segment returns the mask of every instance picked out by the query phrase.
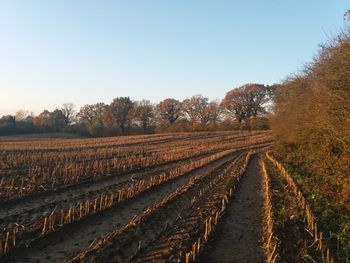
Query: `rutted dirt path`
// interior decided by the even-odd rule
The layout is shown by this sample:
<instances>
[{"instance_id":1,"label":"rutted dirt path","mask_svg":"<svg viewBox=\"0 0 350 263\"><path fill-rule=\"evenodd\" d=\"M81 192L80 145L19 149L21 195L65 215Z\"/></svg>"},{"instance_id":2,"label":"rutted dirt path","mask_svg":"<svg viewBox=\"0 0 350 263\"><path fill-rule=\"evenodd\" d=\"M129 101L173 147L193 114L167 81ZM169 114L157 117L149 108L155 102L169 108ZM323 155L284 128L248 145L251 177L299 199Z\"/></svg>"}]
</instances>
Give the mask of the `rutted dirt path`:
<instances>
[{"instance_id":1,"label":"rutted dirt path","mask_svg":"<svg viewBox=\"0 0 350 263\"><path fill-rule=\"evenodd\" d=\"M212 237L207 244L205 249L198 262L207 263L212 263L216 262L225 263L253 263L264 262L265 258L262 246L262 210L263 206L262 187L261 174L258 156L254 154L248 165L247 169L242 178L239 187L233 195L233 199L222 218Z\"/></svg>"},{"instance_id":2,"label":"rutted dirt path","mask_svg":"<svg viewBox=\"0 0 350 263\"><path fill-rule=\"evenodd\" d=\"M11 259L7 259L7 262L62 262L71 255L88 246L94 240L100 236L122 226L131 220L135 215L140 213L148 207L161 201L166 196L173 192L180 186L186 183L189 179L210 169L215 169L231 160L238 153L224 157L190 173L165 183L141 194L132 199L99 213L95 214L52 233L45 237L35 242L27 249L20 249L15 252L16 257Z\"/></svg>"}]
</instances>

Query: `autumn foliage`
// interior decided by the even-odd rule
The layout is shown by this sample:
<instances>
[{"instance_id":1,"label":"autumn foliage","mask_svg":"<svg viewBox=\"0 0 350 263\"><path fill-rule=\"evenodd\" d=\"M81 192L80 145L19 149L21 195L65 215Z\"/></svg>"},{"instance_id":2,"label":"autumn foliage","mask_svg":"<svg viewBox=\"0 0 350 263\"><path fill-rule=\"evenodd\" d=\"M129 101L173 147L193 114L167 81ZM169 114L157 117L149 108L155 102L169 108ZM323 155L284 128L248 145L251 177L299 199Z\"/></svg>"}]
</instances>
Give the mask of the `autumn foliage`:
<instances>
[{"instance_id":1,"label":"autumn foliage","mask_svg":"<svg viewBox=\"0 0 350 263\"><path fill-rule=\"evenodd\" d=\"M300 175L297 179L317 212L319 218L331 237L335 239L337 243L343 245L345 255L350 252L350 234L349 230L350 220L350 178L349 174L350 166L350 38L350 31L345 31L327 44L322 46L320 51L311 64L306 66L302 73L289 78L280 85L276 86L276 90L274 98L274 116L272 120L272 128L276 139L275 152L279 158L289 165L293 171Z\"/></svg>"},{"instance_id":2,"label":"autumn foliage","mask_svg":"<svg viewBox=\"0 0 350 263\"><path fill-rule=\"evenodd\" d=\"M232 90L228 92L222 102L223 107L229 112L233 114L236 120L240 123L247 121L251 118L256 117L266 112L266 105L269 101L269 92L270 88L261 84L247 84Z\"/></svg>"}]
</instances>

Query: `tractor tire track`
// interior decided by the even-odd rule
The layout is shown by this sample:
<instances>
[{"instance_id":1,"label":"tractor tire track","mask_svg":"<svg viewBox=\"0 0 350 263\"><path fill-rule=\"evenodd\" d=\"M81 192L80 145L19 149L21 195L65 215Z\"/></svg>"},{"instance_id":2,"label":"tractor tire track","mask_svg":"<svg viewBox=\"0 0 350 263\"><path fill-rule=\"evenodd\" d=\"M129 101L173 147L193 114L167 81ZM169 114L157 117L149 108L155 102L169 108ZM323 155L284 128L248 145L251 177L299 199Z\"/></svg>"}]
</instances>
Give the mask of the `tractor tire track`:
<instances>
[{"instance_id":1,"label":"tractor tire track","mask_svg":"<svg viewBox=\"0 0 350 263\"><path fill-rule=\"evenodd\" d=\"M213 236L209 241L198 261L202 263L213 263L217 262L224 263L238 262L243 263L265 262L264 252L262 246L263 199L262 192L262 179L258 156L254 155L248 165L247 169L240 182L240 186L233 195L233 199L221 219L221 221L217 227Z\"/></svg>"}]
</instances>

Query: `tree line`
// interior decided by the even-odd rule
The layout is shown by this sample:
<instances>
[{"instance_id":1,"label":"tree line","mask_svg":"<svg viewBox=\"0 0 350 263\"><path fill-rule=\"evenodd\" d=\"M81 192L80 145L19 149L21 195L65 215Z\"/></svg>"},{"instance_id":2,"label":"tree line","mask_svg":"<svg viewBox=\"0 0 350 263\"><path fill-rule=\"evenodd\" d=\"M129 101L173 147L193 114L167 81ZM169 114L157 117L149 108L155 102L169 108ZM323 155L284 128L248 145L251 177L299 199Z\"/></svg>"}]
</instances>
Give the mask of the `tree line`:
<instances>
[{"instance_id":1,"label":"tree line","mask_svg":"<svg viewBox=\"0 0 350 263\"><path fill-rule=\"evenodd\" d=\"M73 103L66 103L52 112L45 110L36 116L24 111L18 111L16 115L7 115L0 118L0 134L30 133L41 132L72 132L96 136L138 134L168 132L203 131L243 129L269 129L267 115L271 100L273 87L260 84L246 84L228 92L222 101L212 101L201 95L196 95L180 101L173 98L167 98L156 104L152 103L148 100L134 101L128 97L116 97L110 104L98 103L85 105L76 111Z\"/></svg>"}]
</instances>

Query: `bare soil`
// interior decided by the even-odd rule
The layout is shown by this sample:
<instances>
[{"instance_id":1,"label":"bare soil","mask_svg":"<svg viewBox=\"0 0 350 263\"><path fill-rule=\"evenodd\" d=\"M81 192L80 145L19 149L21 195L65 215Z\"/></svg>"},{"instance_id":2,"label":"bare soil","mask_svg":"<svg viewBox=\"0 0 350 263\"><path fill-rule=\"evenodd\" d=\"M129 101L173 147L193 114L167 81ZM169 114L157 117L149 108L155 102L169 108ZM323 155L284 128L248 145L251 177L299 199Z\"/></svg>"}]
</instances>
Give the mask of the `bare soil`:
<instances>
[{"instance_id":1,"label":"bare soil","mask_svg":"<svg viewBox=\"0 0 350 263\"><path fill-rule=\"evenodd\" d=\"M90 216L75 223L66 226L34 242L27 248L20 248L16 250L6 258L6 262L61 262L65 260L75 253L88 246L96 239L102 235L119 228L127 223L135 216L154 204L158 203L165 197L187 182L194 176L198 175L208 170L214 170L231 160L236 155L230 155L209 164L190 173L151 189L125 202L98 213Z\"/></svg>"},{"instance_id":2,"label":"bare soil","mask_svg":"<svg viewBox=\"0 0 350 263\"><path fill-rule=\"evenodd\" d=\"M233 195L233 199L227 208L213 236L206 245L205 249L198 262L207 263L212 263L216 262L225 263L230 263L237 262L244 263L265 262L265 257L262 248L262 209L263 205L262 188L261 173L257 155L254 155L251 160L240 182L240 186Z\"/></svg>"},{"instance_id":3,"label":"bare soil","mask_svg":"<svg viewBox=\"0 0 350 263\"><path fill-rule=\"evenodd\" d=\"M161 202L142 215L132 224L118 232L118 230L108 237L100 240L96 243L102 244L101 250L99 245L86 253L78 257L77 261L83 260L89 262L179 262L183 257L182 251L186 251L193 238L197 238L199 232L203 231L203 219L207 217L218 204L221 208L221 200L232 183L237 177L228 172L234 167L238 172L244 161L245 154L241 154L237 158L229 160L228 164L220 167L213 171L205 171L197 176L192 178L193 180L179 188Z\"/></svg>"},{"instance_id":4,"label":"bare soil","mask_svg":"<svg viewBox=\"0 0 350 263\"><path fill-rule=\"evenodd\" d=\"M87 197L95 196L104 191L104 193L118 190L119 188L124 187L129 183L140 178L144 179L153 175L158 174L192 160L196 160L202 157L207 156L215 152L209 152L196 157L185 159L165 164L135 172L114 175L102 178L92 182L76 184L74 187L68 187L53 191L45 192L35 195L25 197L15 201L11 201L2 204L2 208L0 211L0 227L4 227L9 223L14 221L19 224L23 224L28 223L28 221L51 212L56 206L56 209L66 208L73 204L83 200Z\"/></svg>"}]
</instances>

